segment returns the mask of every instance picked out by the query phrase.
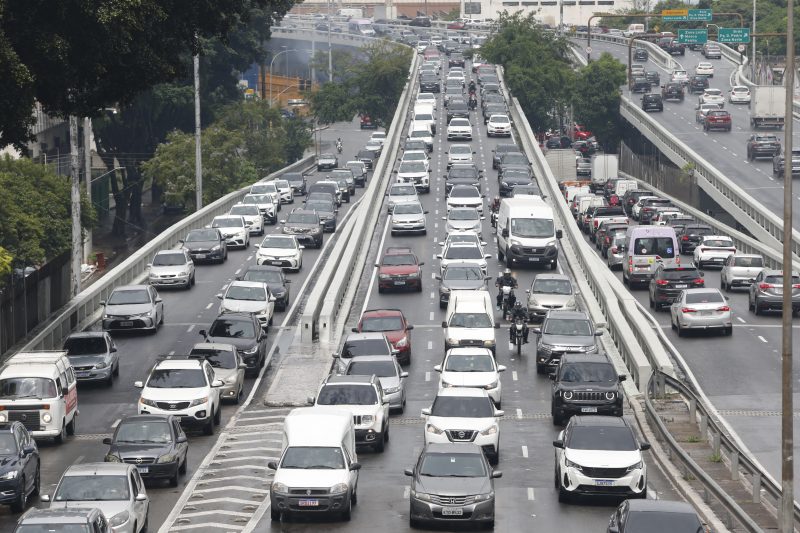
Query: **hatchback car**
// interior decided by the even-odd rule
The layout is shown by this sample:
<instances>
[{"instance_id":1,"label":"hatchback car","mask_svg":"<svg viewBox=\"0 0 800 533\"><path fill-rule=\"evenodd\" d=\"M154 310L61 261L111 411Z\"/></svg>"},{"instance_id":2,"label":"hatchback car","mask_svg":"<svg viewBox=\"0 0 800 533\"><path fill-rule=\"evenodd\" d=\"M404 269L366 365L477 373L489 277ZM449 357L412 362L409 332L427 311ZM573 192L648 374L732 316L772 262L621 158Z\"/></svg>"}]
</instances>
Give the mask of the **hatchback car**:
<instances>
[{"instance_id":1,"label":"hatchback car","mask_svg":"<svg viewBox=\"0 0 800 533\"><path fill-rule=\"evenodd\" d=\"M55 528L60 528L56 531L72 531L98 533L113 533L102 511L95 507L85 507L81 508L43 509L32 509L21 516L18 521L14 533L22 533L48 531L54 531Z\"/></svg>"},{"instance_id":2,"label":"hatchback car","mask_svg":"<svg viewBox=\"0 0 800 533\"><path fill-rule=\"evenodd\" d=\"M495 114L490 116L487 125L487 137L498 136L505 136L510 137L512 133L511 130L511 121L507 115L501 114Z\"/></svg>"},{"instance_id":3,"label":"hatchback car","mask_svg":"<svg viewBox=\"0 0 800 533\"><path fill-rule=\"evenodd\" d=\"M447 140L464 140L471 141L473 136L472 126L469 119L461 118L453 118L448 125L447 130Z\"/></svg>"},{"instance_id":4,"label":"hatchback car","mask_svg":"<svg viewBox=\"0 0 800 533\"><path fill-rule=\"evenodd\" d=\"M406 318L400 309L369 309L364 311L357 327L351 328L354 333L378 332L383 333L393 349L398 360L402 364L410 364L412 347L410 331L414 329L413 325L407 322Z\"/></svg>"},{"instance_id":5,"label":"hatchback car","mask_svg":"<svg viewBox=\"0 0 800 533\"><path fill-rule=\"evenodd\" d=\"M486 276L480 264L467 262L454 262L442 268L441 273L436 275L435 279L439 280L439 304L440 308L446 308L448 304L451 291L456 290L485 290L487 287L487 282L490 278Z\"/></svg>"},{"instance_id":6,"label":"hatchback car","mask_svg":"<svg viewBox=\"0 0 800 533\"><path fill-rule=\"evenodd\" d=\"M702 237L701 241L695 248L693 252L694 263L700 268L704 268L711 265L722 267L728 256L736 253L736 248L731 238L723 235L707 235Z\"/></svg>"},{"instance_id":7,"label":"hatchback car","mask_svg":"<svg viewBox=\"0 0 800 533\"><path fill-rule=\"evenodd\" d=\"M71 333L64 342L63 348L66 352L78 382L101 382L110 387L113 383L113 378L119 375L119 357L116 345L108 332L102 331L86 331Z\"/></svg>"},{"instance_id":8,"label":"hatchback car","mask_svg":"<svg viewBox=\"0 0 800 533\"><path fill-rule=\"evenodd\" d=\"M164 306L161 298L154 287L146 285L128 285L115 288L107 300L99 302L104 306L104 312L102 318L102 327L103 331L126 330L147 330L155 333L164 322Z\"/></svg>"},{"instance_id":9,"label":"hatchback car","mask_svg":"<svg viewBox=\"0 0 800 533\"><path fill-rule=\"evenodd\" d=\"M187 249L179 249L177 250L162 250L156 253L151 263L148 263L148 281L151 285L159 287L178 287L188 289L195 284L195 270L194 263Z\"/></svg>"},{"instance_id":10,"label":"hatchback car","mask_svg":"<svg viewBox=\"0 0 800 533\"><path fill-rule=\"evenodd\" d=\"M630 499L622 502L611 517L607 529L607 533L652 533L658 531L668 531L674 533L705 533L707 529L698 517L697 513L691 505L682 501L677 501L642 499Z\"/></svg>"},{"instance_id":11,"label":"hatchback car","mask_svg":"<svg viewBox=\"0 0 800 533\"><path fill-rule=\"evenodd\" d=\"M384 395L384 399L389 401L390 411L403 413L406 403L406 380L408 373L402 370L396 358L391 355L375 355L371 356L358 356L346 360L342 374L349 375L375 376L379 379Z\"/></svg>"},{"instance_id":12,"label":"hatchback car","mask_svg":"<svg viewBox=\"0 0 800 533\"><path fill-rule=\"evenodd\" d=\"M744 103L749 104L751 101L751 94L749 88L745 86L735 86L731 88L728 99L728 101L733 104L736 103Z\"/></svg>"},{"instance_id":13,"label":"hatchback car","mask_svg":"<svg viewBox=\"0 0 800 533\"><path fill-rule=\"evenodd\" d=\"M650 111L663 111L663 102L661 94L646 94L642 96L642 108L645 112Z\"/></svg>"},{"instance_id":14,"label":"hatchback car","mask_svg":"<svg viewBox=\"0 0 800 533\"><path fill-rule=\"evenodd\" d=\"M10 505L12 512L17 513L23 512L27 506L29 497L38 493L40 489L40 458L37 444L22 423L18 421L0 424L0 504Z\"/></svg>"},{"instance_id":15,"label":"hatchback car","mask_svg":"<svg viewBox=\"0 0 800 533\"><path fill-rule=\"evenodd\" d=\"M732 334L732 319L731 310L726 298L722 294L719 289L705 288L701 289L688 289L681 291L670 307L671 319L671 327L676 330L679 336L683 336L686 330L721 330L726 337Z\"/></svg>"},{"instance_id":16,"label":"hatchback car","mask_svg":"<svg viewBox=\"0 0 800 533\"><path fill-rule=\"evenodd\" d=\"M261 243L257 245L258 251L256 255L256 261L258 265L265 265L277 266L287 270L298 272L301 270L303 262L303 252L304 246L300 244L295 235L270 235L265 237Z\"/></svg>"},{"instance_id":17,"label":"hatchback car","mask_svg":"<svg viewBox=\"0 0 800 533\"><path fill-rule=\"evenodd\" d=\"M738 252L728 256L721 270L720 279L721 288L727 291L731 291L735 288L749 288L758 274L764 267L764 260L762 256L757 254L746 254Z\"/></svg>"},{"instance_id":18,"label":"hatchback car","mask_svg":"<svg viewBox=\"0 0 800 533\"><path fill-rule=\"evenodd\" d=\"M783 294L784 290L783 279L783 272L779 270L763 269L755 278L749 289L748 300L748 308L758 315L766 311L776 310L781 311L783 307ZM792 312L795 317L800 313L800 274L792 272Z\"/></svg>"},{"instance_id":19,"label":"hatchback car","mask_svg":"<svg viewBox=\"0 0 800 533\"><path fill-rule=\"evenodd\" d=\"M250 243L250 232L244 218L239 215L225 215L215 217L212 222L208 227L219 229L225 238L227 243L228 247L238 247L244 249L248 248Z\"/></svg>"},{"instance_id":20,"label":"hatchback car","mask_svg":"<svg viewBox=\"0 0 800 533\"><path fill-rule=\"evenodd\" d=\"M426 218L428 211L424 210L419 200L414 202L408 202L396 203L392 211L391 220L391 234L395 235L403 233L417 233L425 235L427 231Z\"/></svg>"},{"instance_id":21,"label":"hatchback car","mask_svg":"<svg viewBox=\"0 0 800 533\"><path fill-rule=\"evenodd\" d=\"M575 291L568 276L561 274L540 273L535 277L527 294L527 307L529 315L532 319L544 319L548 311L555 309L572 311L576 310L576 298Z\"/></svg>"},{"instance_id":22,"label":"hatchback car","mask_svg":"<svg viewBox=\"0 0 800 533\"><path fill-rule=\"evenodd\" d=\"M331 170L338 167L338 158L334 154L330 153L323 153L318 157L317 162L317 171Z\"/></svg>"},{"instance_id":23,"label":"hatchback car","mask_svg":"<svg viewBox=\"0 0 800 533\"><path fill-rule=\"evenodd\" d=\"M441 218L446 222L446 232L473 231L480 237L482 233L482 222L484 218L475 208L460 207L454 208L448 210L447 215Z\"/></svg>"},{"instance_id":24,"label":"hatchback car","mask_svg":"<svg viewBox=\"0 0 800 533\"><path fill-rule=\"evenodd\" d=\"M184 239L180 241L182 248L186 249L194 262L206 261L222 263L227 260L227 241L218 229L196 229L190 231Z\"/></svg>"},{"instance_id":25,"label":"hatchback car","mask_svg":"<svg viewBox=\"0 0 800 533\"><path fill-rule=\"evenodd\" d=\"M255 314L245 313L224 313L214 320L208 330L202 329L197 332L209 343L233 344L238 350L247 367L246 372L255 376L266 363L266 342L267 336Z\"/></svg>"},{"instance_id":26,"label":"hatchback car","mask_svg":"<svg viewBox=\"0 0 800 533\"><path fill-rule=\"evenodd\" d=\"M483 196L476 186L464 185L455 185L450 191L446 200L446 208L449 210L455 208L459 208L463 207L476 209L479 214L483 215Z\"/></svg>"},{"instance_id":27,"label":"hatchback car","mask_svg":"<svg viewBox=\"0 0 800 533\"><path fill-rule=\"evenodd\" d=\"M289 185L294 193L292 194L301 196L306 194L306 190L307 186L306 178L304 174L300 172L287 172L282 175L282 178L289 182Z\"/></svg>"},{"instance_id":28,"label":"hatchback car","mask_svg":"<svg viewBox=\"0 0 800 533\"><path fill-rule=\"evenodd\" d=\"M380 293L391 290L399 290L412 289L418 292L422 292L421 267L425 263L420 261L410 248L396 247L389 247L385 252L380 262L375 265L378 269L378 289Z\"/></svg>"},{"instance_id":29,"label":"hatchback car","mask_svg":"<svg viewBox=\"0 0 800 533\"><path fill-rule=\"evenodd\" d=\"M233 344L211 343L196 343L189 353L189 357L204 358L211 366L214 372L214 379L221 381L223 384L219 389L220 401L228 401L238 405L243 395L246 364L242 360L238 350Z\"/></svg>"}]
</instances>

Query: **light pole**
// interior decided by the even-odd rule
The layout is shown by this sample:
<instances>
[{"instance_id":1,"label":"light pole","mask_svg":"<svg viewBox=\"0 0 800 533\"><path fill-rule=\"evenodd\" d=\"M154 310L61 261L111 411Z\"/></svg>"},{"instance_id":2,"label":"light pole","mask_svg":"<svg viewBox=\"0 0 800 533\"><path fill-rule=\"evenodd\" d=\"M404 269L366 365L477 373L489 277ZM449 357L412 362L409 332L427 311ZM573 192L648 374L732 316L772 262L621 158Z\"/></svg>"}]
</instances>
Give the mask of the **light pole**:
<instances>
[{"instance_id":1,"label":"light pole","mask_svg":"<svg viewBox=\"0 0 800 533\"><path fill-rule=\"evenodd\" d=\"M328 60L329 82L332 83L333 81L332 54L331 33L332 23L332 0L328 0L328 52Z\"/></svg>"},{"instance_id":2,"label":"light pole","mask_svg":"<svg viewBox=\"0 0 800 533\"><path fill-rule=\"evenodd\" d=\"M269 89L269 98L270 106L274 105L273 104L272 97L272 75L273 77L272 71L273 65L276 59L282 54L290 52L295 52L298 50L292 49L286 49L288 50L283 50L274 55L270 63L269 72L270 76Z\"/></svg>"},{"instance_id":3,"label":"light pole","mask_svg":"<svg viewBox=\"0 0 800 533\"><path fill-rule=\"evenodd\" d=\"M756 33L756 0L753 0L752 11L752 26L751 33L754 34ZM752 43L752 54L751 61L755 61L756 49L756 39L755 35L751 35ZM755 69L753 79L755 80Z\"/></svg>"}]
</instances>

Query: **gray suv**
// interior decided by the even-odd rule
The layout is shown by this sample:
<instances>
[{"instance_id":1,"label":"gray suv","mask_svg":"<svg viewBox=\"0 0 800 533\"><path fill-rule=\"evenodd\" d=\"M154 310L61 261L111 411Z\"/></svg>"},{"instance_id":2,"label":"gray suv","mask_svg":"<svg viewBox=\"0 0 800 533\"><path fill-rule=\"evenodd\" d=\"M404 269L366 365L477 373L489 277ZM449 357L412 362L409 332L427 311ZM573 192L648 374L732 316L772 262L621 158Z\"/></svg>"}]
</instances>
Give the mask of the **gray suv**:
<instances>
[{"instance_id":1,"label":"gray suv","mask_svg":"<svg viewBox=\"0 0 800 533\"><path fill-rule=\"evenodd\" d=\"M591 320L585 312L577 311L551 310L546 314L541 327L531 329L538 336L536 361L537 373L544 374L548 369L554 369L564 353L598 353L598 346L596 338L602 334L602 329L596 329Z\"/></svg>"},{"instance_id":2,"label":"gray suv","mask_svg":"<svg viewBox=\"0 0 800 533\"><path fill-rule=\"evenodd\" d=\"M781 310L783 302L783 272L779 270L763 269L755 278L749 289L748 300L748 306L757 316L765 311ZM795 317L800 313L800 275L796 272L792 272L792 312Z\"/></svg>"},{"instance_id":3,"label":"gray suv","mask_svg":"<svg viewBox=\"0 0 800 533\"><path fill-rule=\"evenodd\" d=\"M295 209L288 215L287 219L280 221L283 226L282 233L286 235L294 235L301 244L311 246L318 249L321 248L323 240L323 230L322 223L318 214L314 210Z\"/></svg>"}]
</instances>

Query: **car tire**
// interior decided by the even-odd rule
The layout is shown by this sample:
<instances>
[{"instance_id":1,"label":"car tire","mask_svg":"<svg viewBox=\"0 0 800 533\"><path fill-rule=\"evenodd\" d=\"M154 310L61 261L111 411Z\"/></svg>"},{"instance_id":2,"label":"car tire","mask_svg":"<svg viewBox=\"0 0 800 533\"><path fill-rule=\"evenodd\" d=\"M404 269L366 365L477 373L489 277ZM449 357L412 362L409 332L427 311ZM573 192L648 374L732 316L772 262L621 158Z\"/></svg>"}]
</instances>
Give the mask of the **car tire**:
<instances>
[{"instance_id":1,"label":"car tire","mask_svg":"<svg viewBox=\"0 0 800 533\"><path fill-rule=\"evenodd\" d=\"M281 517L281 512L271 507L270 510L270 515L271 521L280 521Z\"/></svg>"},{"instance_id":2,"label":"car tire","mask_svg":"<svg viewBox=\"0 0 800 533\"><path fill-rule=\"evenodd\" d=\"M15 499L11 504L11 508L12 512L16 513L20 513L24 511L27 506L28 496L25 487L25 477L23 476L20 483L21 489L18 495Z\"/></svg>"},{"instance_id":3,"label":"car tire","mask_svg":"<svg viewBox=\"0 0 800 533\"><path fill-rule=\"evenodd\" d=\"M187 454L184 458L184 460L178 470L180 474L184 475L187 473L188 467L188 452Z\"/></svg>"},{"instance_id":4,"label":"car tire","mask_svg":"<svg viewBox=\"0 0 800 533\"><path fill-rule=\"evenodd\" d=\"M67 433L66 430L66 425L65 420L62 420L62 427L61 431L58 435L54 437L54 442L57 444L63 444L66 440Z\"/></svg>"},{"instance_id":5,"label":"car tire","mask_svg":"<svg viewBox=\"0 0 800 533\"><path fill-rule=\"evenodd\" d=\"M342 515L342 520L350 522L352 515L352 501L348 500L347 504L347 508L343 511L342 512L341 517Z\"/></svg>"},{"instance_id":6,"label":"car tire","mask_svg":"<svg viewBox=\"0 0 800 533\"><path fill-rule=\"evenodd\" d=\"M537 364L536 366L537 374L542 375L546 373L546 366L542 364L538 363Z\"/></svg>"},{"instance_id":7,"label":"car tire","mask_svg":"<svg viewBox=\"0 0 800 533\"><path fill-rule=\"evenodd\" d=\"M762 314L757 298L755 298L753 304L753 310L755 315L759 315Z\"/></svg>"},{"instance_id":8,"label":"car tire","mask_svg":"<svg viewBox=\"0 0 800 533\"><path fill-rule=\"evenodd\" d=\"M76 412L71 421L71 422L67 423L66 425L66 429L67 435L72 436L74 436L76 432L77 423L78 417L77 410Z\"/></svg>"},{"instance_id":9,"label":"car tire","mask_svg":"<svg viewBox=\"0 0 800 533\"><path fill-rule=\"evenodd\" d=\"M177 487L179 483L179 468L176 468L176 469L173 475L169 478L168 482L170 487Z\"/></svg>"},{"instance_id":10,"label":"car tire","mask_svg":"<svg viewBox=\"0 0 800 533\"><path fill-rule=\"evenodd\" d=\"M108 388L112 387L113 385L114 374L112 369L112 371L109 375L108 379L104 382L104 385Z\"/></svg>"},{"instance_id":11,"label":"car tire","mask_svg":"<svg viewBox=\"0 0 800 533\"><path fill-rule=\"evenodd\" d=\"M37 464L35 476L34 480L34 484L31 495L39 495L41 492L41 479L40 464Z\"/></svg>"},{"instance_id":12,"label":"car tire","mask_svg":"<svg viewBox=\"0 0 800 533\"><path fill-rule=\"evenodd\" d=\"M213 412L212 414L209 418L207 423L203 426L203 434L208 436L212 436L214 433L214 425L213 416L214 418Z\"/></svg>"},{"instance_id":13,"label":"car tire","mask_svg":"<svg viewBox=\"0 0 800 533\"><path fill-rule=\"evenodd\" d=\"M559 503L569 503L571 498L570 499L570 495L559 483L558 488L558 499Z\"/></svg>"},{"instance_id":14,"label":"car tire","mask_svg":"<svg viewBox=\"0 0 800 533\"><path fill-rule=\"evenodd\" d=\"M679 337L683 337L685 333L679 321L676 321L676 324L677 334Z\"/></svg>"},{"instance_id":15,"label":"car tire","mask_svg":"<svg viewBox=\"0 0 800 533\"><path fill-rule=\"evenodd\" d=\"M385 432L380 435L380 437L376 442L374 446L376 452L379 453L383 453L385 450L385 446L387 439L385 433Z\"/></svg>"},{"instance_id":16,"label":"car tire","mask_svg":"<svg viewBox=\"0 0 800 533\"><path fill-rule=\"evenodd\" d=\"M218 405L218 407L214 412L214 425L215 425L219 426L221 422L221 410Z\"/></svg>"},{"instance_id":17,"label":"car tire","mask_svg":"<svg viewBox=\"0 0 800 533\"><path fill-rule=\"evenodd\" d=\"M724 335L727 336L731 336L732 334L732 326L731 326L724 329Z\"/></svg>"}]
</instances>

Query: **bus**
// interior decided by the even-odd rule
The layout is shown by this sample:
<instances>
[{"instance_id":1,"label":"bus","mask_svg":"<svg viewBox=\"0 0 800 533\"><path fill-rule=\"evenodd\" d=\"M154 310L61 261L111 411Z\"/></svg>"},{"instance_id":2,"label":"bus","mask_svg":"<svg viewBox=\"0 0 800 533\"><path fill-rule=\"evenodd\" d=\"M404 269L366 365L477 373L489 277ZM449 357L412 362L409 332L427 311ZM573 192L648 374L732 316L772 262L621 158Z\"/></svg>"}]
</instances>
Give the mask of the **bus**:
<instances>
[{"instance_id":1,"label":"bus","mask_svg":"<svg viewBox=\"0 0 800 533\"><path fill-rule=\"evenodd\" d=\"M373 37L376 35L375 31L372 26L372 22L368 19L350 19L348 23L348 32L351 34L363 36Z\"/></svg>"}]
</instances>

